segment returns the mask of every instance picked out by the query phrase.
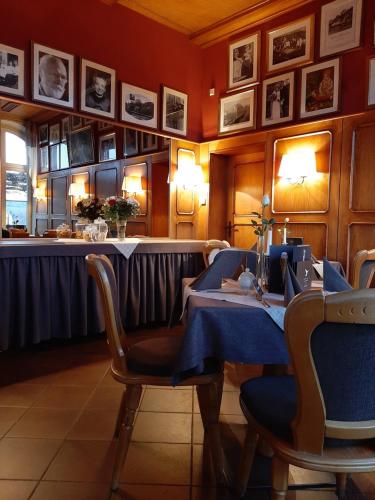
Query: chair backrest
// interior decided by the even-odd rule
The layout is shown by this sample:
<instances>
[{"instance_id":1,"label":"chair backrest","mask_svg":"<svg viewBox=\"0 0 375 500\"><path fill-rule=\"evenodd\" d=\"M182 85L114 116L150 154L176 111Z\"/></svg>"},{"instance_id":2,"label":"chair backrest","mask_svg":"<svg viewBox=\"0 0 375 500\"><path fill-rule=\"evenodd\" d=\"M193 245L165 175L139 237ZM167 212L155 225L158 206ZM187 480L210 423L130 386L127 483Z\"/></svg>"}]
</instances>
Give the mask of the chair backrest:
<instances>
[{"instance_id":1,"label":"chair backrest","mask_svg":"<svg viewBox=\"0 0 375 500\"><path fill-rule=\"evenodd\" d=\"M10 237L13 238L29 238L29 234L27 231L20 229L11 228L10 230L9 228Z\"/></svg>"},{"instance_id":2,"label":"chair backrest","mask_svg":"<svg viewBox=\"0 0 375 500\"><path fill-rule=\"evenodd\" d=\"M211 239L213 240L208 240L205 244L203 250L203 257L205 264L206 268L212 263L214 258L219 251L226 248L230 247L230 243L225 240L219 240Z\"/></svg>"},{"instance_id":3,"label":"chair backrest","mask_svg":"<svg viewBox=\"0 0 375 500\"><path fill-rule=\"evenodd\" d=\"M216 289L221 288L222 280L224 278L231 278L235 277L237 271L241 265L247 265L251 270L255 269L256 256L255 252L245 250L231 247L224 249L215 256L213 263L200 274L190 285L194 290L199 290Z\"/></svg>"},{"instance_id":4,"label":"chair backrest","mask_svg":"<svg viewBox=\"0 0 375 500\"><path fill-rule=\"evenodd\" d=\"M320 289L304 292L293 299L287 309L285 317L285 331L296 379L298 405L297 414L292 424L295 448L300 451L315 453L322 453L325 438L334 438L345 440L375 438L375 290L362 289L342 292L326 295Z\"/></svg>"},{"instance_id":5,"label":"chair backrest","mask_svg":"<svg viewBox=\"0 0 375 500\"><path fill-rule=\"evenodd\" d=\"M49 230L44 231L43 236L43 238L57 238L57 230L53 229L49 229Z\"/></svg>"},{"instance_id":6,"label":"chair backrest","mask_svg":"<svg viewBox=\"0 0 375 500\"><path fill-rule=\"evenodd\" d=\"M97 255L91 254L86 256L86 260L89 274L94 278L98 288L104 315L107 340L112 357L114 368L121 373L126 369L126 361L124 349L120 340L125 338L125 333L122 324L119 309L118 291L113 267L109 258L104 255Z\"/></svg>"},{"instance_id":7,"label":"chair backrest","mask_svg":"<svg viewBox=\"0 0 375 500\"><path fill-rule=\"evenodd\" d=\"M375 249L370 250L362 250L357 253L354 258L353 263L353 288L369 288L375 273Z\"/></svg>"}]
</instances>

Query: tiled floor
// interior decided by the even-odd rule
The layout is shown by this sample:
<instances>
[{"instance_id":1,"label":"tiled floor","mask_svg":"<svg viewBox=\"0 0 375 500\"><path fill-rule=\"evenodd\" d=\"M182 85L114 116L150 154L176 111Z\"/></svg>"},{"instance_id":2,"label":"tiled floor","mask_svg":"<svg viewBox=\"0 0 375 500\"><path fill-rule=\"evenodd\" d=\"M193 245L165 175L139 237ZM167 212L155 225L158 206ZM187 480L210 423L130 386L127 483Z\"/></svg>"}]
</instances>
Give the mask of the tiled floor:
<instances>
[{"instance_id":1,"label":"tiled floor","mask_svg":"<svg viewBox=\"0 0 375 500\"><path fill-rule=\"evenodd\" d=\"M234 500L233 494L224 489L215 489L209 465L203 452L203 432L196 396L192 388L145 388L137 415L133 437L119 490L111 495L109 486L114 458L113 430L123 387L112 379L108 371L109 361L104 340L93 340L67 345L45 345L26 351L0 353L0 500L142 500ZM238 391L241 381L260 373L260 367L235 366L227 364L221 411L221 427L225 451L234 470L237 465L246 427L238 402ZM375 499L373 475L367 474L350 483L348 499ZM308 472L292 467L290 483L333 482L332 475ZM306 500L329 500L337 498L332 491L290 491L287 499ZM268 491L248 490L247 499L261 500L269 498ZM258 480L265 473L260 469ZM162 332L148 331L152 335Z\"/></svg>"}]
</instances>

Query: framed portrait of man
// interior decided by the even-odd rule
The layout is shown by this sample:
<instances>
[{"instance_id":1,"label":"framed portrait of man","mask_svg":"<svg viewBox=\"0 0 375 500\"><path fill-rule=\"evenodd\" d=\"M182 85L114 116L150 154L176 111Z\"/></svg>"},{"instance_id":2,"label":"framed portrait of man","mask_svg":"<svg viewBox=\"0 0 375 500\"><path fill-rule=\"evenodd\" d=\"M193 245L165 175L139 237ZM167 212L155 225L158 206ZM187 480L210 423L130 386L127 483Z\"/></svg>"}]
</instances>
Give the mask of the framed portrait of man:
<instances>
[{"instance_id":1,"label":"framed portrait of man","mask_svg":"<svg viewBox=\"0 0 375 500\"><path fill-rule=\"evenodd\" d=\"M322 6L321 11L320 42L320 56L322 57L360 46L362 9L362 0L336 0Z\"/></svg>"},{"instance_id":2,"label":"framed portrait of man","mask_svg":"<svg viewBox=\"0 0 375 500\"><path fill-rule=\"evenodd\" d=\"M158 94L154 92L137 87L126 83L122 83L121 88L121 120L127 122L155 129L157 128L158 108Z\"/></svg>"},{"instance_id":3,"label":"framed portrait of man","mask_svg":"<svg viewBox=\"0 0 375 500\"><path fill-rule=\"evenodd\" d=\"M32 46L32 97L34 101L43 102L68 108L74 108L74 56L39 44L34 43Z\"/></svg>"},{"instance_id":4,"label":"framed portrait of man","mask_svg":"<svg viewBox=\"0 0 375 500\"><path fill-rule=\"evenodd\" d=\"M68 146L69 156L69 160L70 166L76 166L95 162L93 135L91 126L89 126L72 132L69 135Z\"/></svg>"},{"instance_id":5,"label":"framed portrait of man","mask_svg":"<svg viewBox=\"0 0 375 500\"><path fill-rule=\"evenodd\" d=\"M339 102L340 58L327 61L307 67L302 69L301 80L301 99L300 114L301 118L337 112L339 108Z\"/></svg>"},{"instance_id":6,"label":"framed portrait of man","mask_svg":"<svg viewBox=\"0 0 375 500\"><path fill-rule=\"evenodd\" d=\"M256 115L255 111L256 95L255 89L251 89L246 91L240 92L220 99L219 112L219 134L225 134L245 130L255 129L255 119Z\"/></svg>"},{"instance_id":7,"label":"framed portrait of man","mask_svg":"<svg viewBox=\"0 0 375 500\"><path fill-rule=\"evenodd\" d=\"M233 88L258 82L260 47L260 33L256 33L246 38L234 42L229 45L229 88Z\"/></svg>"},{"instance_id":8,"label":"framed portrait of man","mask_svg":"<svg viewBox=\"0 0 375 500\"><path fill-rule=\"evenodd\" d=\"M82 58L81 63L81 91L80 110L109 118L115 118L115 90L116 74L115 70L106 67Z\"/></svg>"},{"instance_id":9,"label":"framed portrait of man","mask_svg":"<svg viewBox=\"0 0 375 500\"><path fill-rule=\"evenodd\" d=\"M164 131L186 136L187 132L187 117L188 95L182 92L180 92L164 86L163 89L162 123L162 128Z\"/></svg>"},{"instance_id":10,"label":"framed portrait of man","mask_svg":"<svg viewBox=\"0 0 375 500\"><path fill-rule=\"evenodd\" d=\"M3 44L0 44L0 93L4 93L24 97L24 51L19 49L13 48Z\"/></svg>"},{"instance_id":11,"label":"framed portrait of man","mask_svg":"<svg viewBox=\"0 0 375 500\"><path fill-rule=\"evenodd\" d=\"M293 120L294 83L294 72L290 72L263 81L262 110L262 126L266 126Z\"/></svg>"}]
</instances>

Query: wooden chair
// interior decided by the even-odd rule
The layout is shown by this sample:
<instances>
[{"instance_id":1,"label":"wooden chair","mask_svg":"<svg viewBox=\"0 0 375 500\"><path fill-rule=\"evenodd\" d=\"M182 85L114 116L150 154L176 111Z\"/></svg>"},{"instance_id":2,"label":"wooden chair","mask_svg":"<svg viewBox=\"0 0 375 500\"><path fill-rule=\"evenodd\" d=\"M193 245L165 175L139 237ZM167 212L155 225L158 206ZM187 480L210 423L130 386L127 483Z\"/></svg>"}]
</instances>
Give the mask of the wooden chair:
<instances>
[{"instance_id":1,"label":"wooden chair","mask_svg":"<svg viewBox=\"0 0 375 500\"><path fill-rule=\"evenodd\" d=\"M47 229L49 230L45 230L43 234L43 238L57 238L57 230L53 229Z\"/></svg>"},{"instance_id":2,"label":"wooden chair","mask_svg":"<svg viewBox=\"0 0 375 500\"><path fill-rule=\"evenodd\" d=\"M29 238L29 233L25 230L21 229L11 228L10 230L9 228L10 238Z\"/></svg>"},{"instance_id":3,"label":"wooden chair","mask_svg":"<svg viewBox=\"0 0 375 500\"><path fill-rule=\"evenodd\" d=\"M336 473L337 492L340 498L345 493L347 473L375 471L375 290L362 289L342 292L325 296L321 290L307 291L295 297L288 307L285 318L285 332L295 376L261 377L247 381L241 386L240 404L249 424L236 487L240 497L245 492L258 439L263 438L273 450L272 469L272 500L285 499L288 487L289 464L312 470Z\"/></svg>"},{"instance_id":4,"label":"wooden chair","mask_svg":"<svg viewBox=\"0 0 375 500\"><path fill-rule=\"evenodd\" d=\"M223 240L208 240L205 244L203 251L203 257L206 268L211 264L213 259L209 258L210 254L215 250L219 251L225 248L229 248L231 246L230 245L227 241ZM214 257L215 256L217 252L212 256Z\"/></svg>"},{"instance_id":5,"label":"wooden chair","mask_svg":"<svg viewBox=\"0 0 375 500\"><path fill-rule=\"evenodd\" d=\"M370 250L364 250L357 252L354 258L353 263L353 288L370 288L372 280L374 276L375 270L375 249Z\"/></svg>"},{"instance_id":6,"label":"wooden chair","mask_svg":"<svg viewBox=\"0 0 375 500\"><path fill-rule=\"evenodd\" d=\"M116 282L113 268L109 259L103 255L91 255L86 256L89 273L96 281L104 312L107 341L112 358L111 369L113 377L119 382L125 385L124 392L120 406L114 438L118 441L112 480L112 489L117 490L121 472L127 455L133 429L134 418L141 399L142 385L170 386L174 363L180 348L182 338L178 336L159 337L140 341L131 346L127 346L127 341L120 317ZM210 446L217 480L226 482L226 473L224 465L224 457L221 445L218 422L223 382L222 364L214 361L206 369L204 374L191 377L183 381L180 385L196 385L200 409L205 432L206 443Z\"/></svg>"}]
</instances>

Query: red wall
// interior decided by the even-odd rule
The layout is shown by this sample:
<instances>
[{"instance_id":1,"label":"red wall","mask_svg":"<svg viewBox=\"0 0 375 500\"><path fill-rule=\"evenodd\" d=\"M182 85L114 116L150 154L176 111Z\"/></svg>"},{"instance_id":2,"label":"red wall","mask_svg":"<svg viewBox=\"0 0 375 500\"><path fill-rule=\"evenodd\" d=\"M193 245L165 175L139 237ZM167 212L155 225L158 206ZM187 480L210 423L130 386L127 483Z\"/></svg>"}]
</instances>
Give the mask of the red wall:
<instances>
[{"instance_id":1,"label":"red wall","mask_svg":"<svg viewBox=\"0 0 375 500\"><path fill-rule=\"evenodd\" d=\"M97 0L0 0L0 15L3 20L1 28L0 42L26 50L26 66L30 58L30 40L86 58L117 70L117 79L155 91L160 91L161 84L188 93L188 139L197 140L201 137L201 108L200 103L201 81L201 49L190 42L186 36L155 22L119 5L110 6ZM30 100L30 68L26 67L26 97ZM158 98L161 106L161 91Z\"/></svg>"},{"instance_id":2,"label":"red wall","mask_svg":"<svg viewBox=\"0 0 375 500\"><path fill-rule=\"evenodd\" d=\"M202 92L202 133L205 140L216 138L218 131L218 120L219 98L225 95L228 88L228 50L229 44L261 29L261 48L260 81L266 80L266 31L277 27L315 12L315 52L314 63L320 62L319 51L320 27L320 5L330 2L318 0L286 15L281 16L270 22L244 32L226 41L221 42L203 50L203 66L204 70ZM375 0L363 0L363 8L362 43L361 47L336 55L327 56L324 60L329 60L341 55L341 107L339 115L360 112L365 109L367 81L367 67L369 54L375 55L375 49L373 45L374 20L375 16ZM300 68L295 68L295 99L294 108L297 119L282 126L298 122L298 115L300 107ZM262 83L257 86L257 130L261 129ZM215 96L209 98L209 90L212 86L216 89ZM292 68L279 72L282 73L294 70ZM322 118L327 117L333 115L323 115ZM269 76L276 76L276 72Z\"/></svg>"}]
</instances>

